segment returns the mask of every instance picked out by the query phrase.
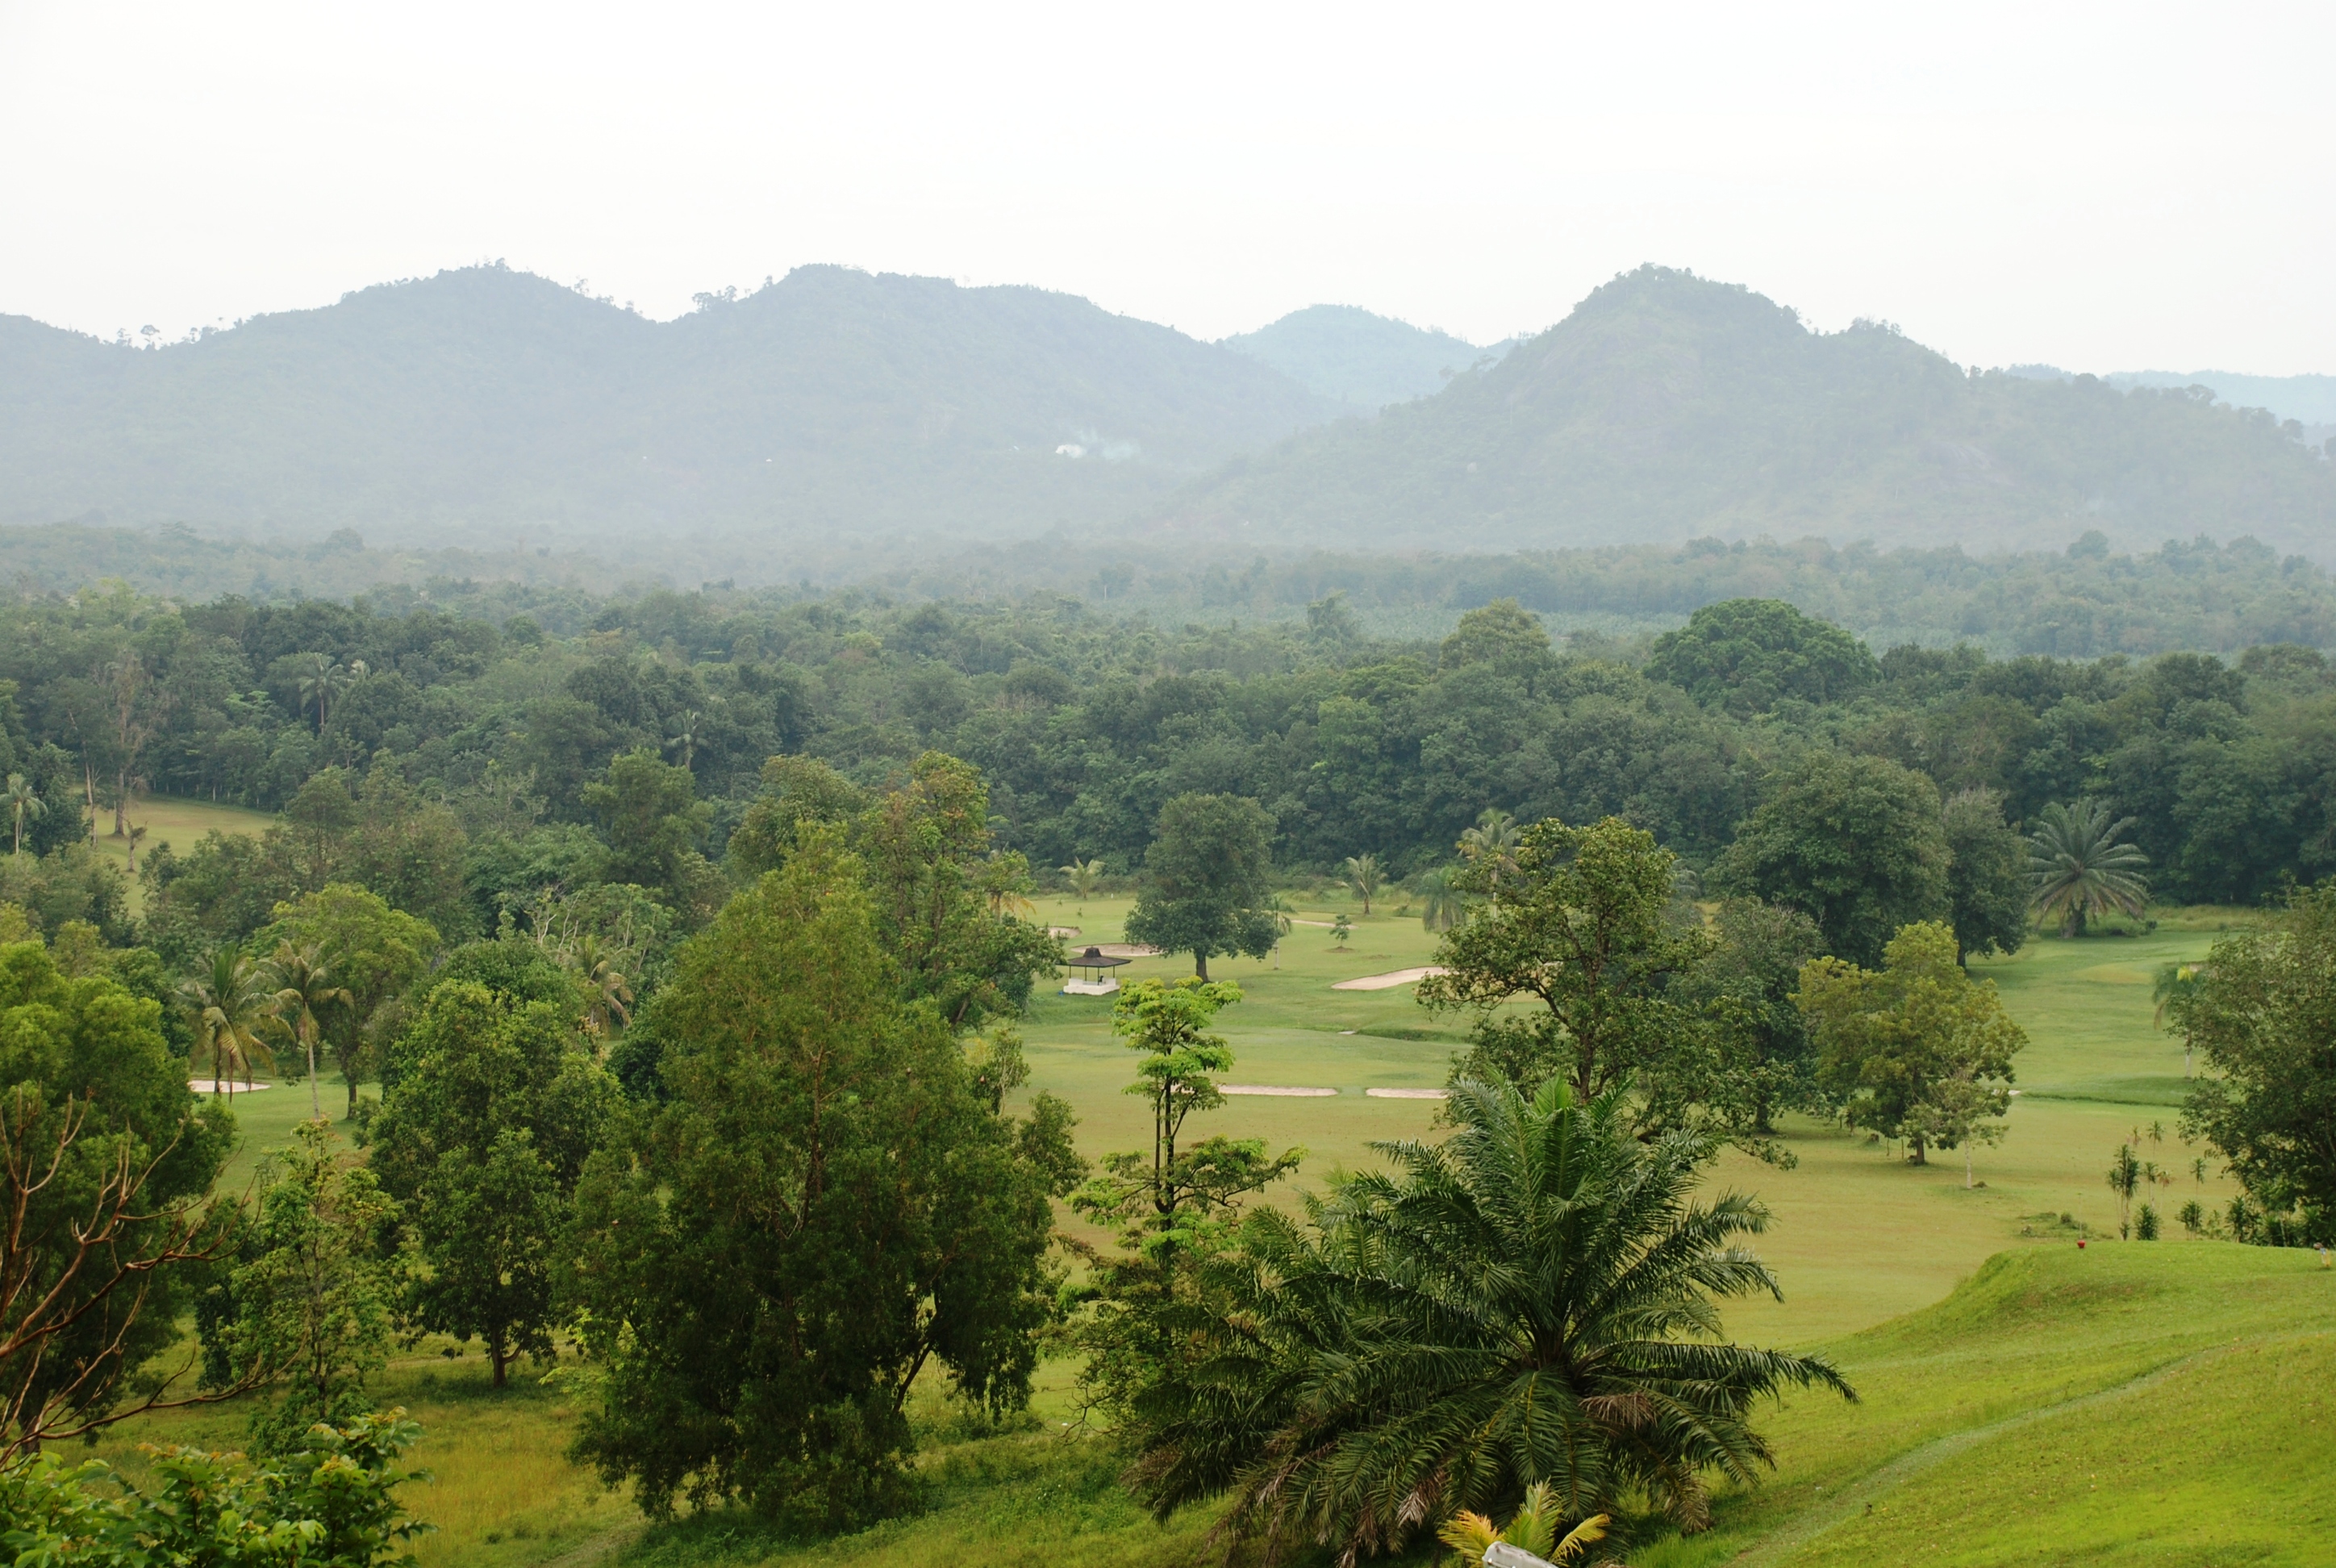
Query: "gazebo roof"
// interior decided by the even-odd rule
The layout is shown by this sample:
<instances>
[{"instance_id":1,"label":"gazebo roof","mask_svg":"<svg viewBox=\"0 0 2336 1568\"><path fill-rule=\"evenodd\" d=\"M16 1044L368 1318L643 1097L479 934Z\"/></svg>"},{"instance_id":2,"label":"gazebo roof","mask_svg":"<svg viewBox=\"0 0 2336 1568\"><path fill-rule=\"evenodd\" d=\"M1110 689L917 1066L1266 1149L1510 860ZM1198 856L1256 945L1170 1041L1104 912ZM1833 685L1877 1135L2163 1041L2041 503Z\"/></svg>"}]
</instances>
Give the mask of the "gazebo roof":
<instances>
[{"instance_id":1,"label":"gazebo roof","mask_svg":"<svg viewBox=\"0 0 2336 1568\"><path fill-rule=\"evenodd\" d=\"M1101 969L1123 966L1132 960L1125 958L1105 956L1097 946L1089 946L1080 954L1068 958L1066 961L1070 967L1085 969Z\"/></svg>"}]
</instances>

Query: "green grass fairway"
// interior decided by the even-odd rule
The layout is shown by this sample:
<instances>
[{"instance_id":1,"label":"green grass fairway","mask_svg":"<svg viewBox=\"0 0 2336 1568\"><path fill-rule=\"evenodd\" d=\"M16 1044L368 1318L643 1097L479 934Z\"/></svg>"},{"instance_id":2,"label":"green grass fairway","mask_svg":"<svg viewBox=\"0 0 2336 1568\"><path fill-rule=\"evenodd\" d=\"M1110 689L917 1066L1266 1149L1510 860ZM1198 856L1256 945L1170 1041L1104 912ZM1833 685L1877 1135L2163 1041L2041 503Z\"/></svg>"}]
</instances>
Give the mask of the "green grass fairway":
<instances>
[{"instance_id":1,"label":"green grass fairway","mask_svg":"<svg viewBox=\"0 0 2336 1568\"><path fill-rule=\"evenodd\" d=\"M138 848L141 855L160 844L169 844L175 852L184 854L209 832L257 836L276 821L271 813L170 796L155 795L140 799L126 814L131 826L148 829ZM102 810L97 816L96 849L127 871L131 847L129 838L113 834L113 813ZM141 890L132 875L128 896L132 915L142 912Z\"/></svg>"}]
</instances>

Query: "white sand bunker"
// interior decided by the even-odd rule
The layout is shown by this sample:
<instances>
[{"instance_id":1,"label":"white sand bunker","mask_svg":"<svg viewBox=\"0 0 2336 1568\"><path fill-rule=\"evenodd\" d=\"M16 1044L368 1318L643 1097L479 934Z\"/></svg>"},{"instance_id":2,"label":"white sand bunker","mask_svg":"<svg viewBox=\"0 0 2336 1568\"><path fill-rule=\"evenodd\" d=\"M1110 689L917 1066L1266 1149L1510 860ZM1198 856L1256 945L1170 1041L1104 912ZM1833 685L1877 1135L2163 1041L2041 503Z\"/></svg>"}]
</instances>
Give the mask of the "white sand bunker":
<instances>
[{"instance_id":1,"label":"white sand bunker","mask_svg":"<svg viewBox=\"0 0 2336 1568\"><path fill-rule=\"evenodd\" d=\"M1220 1086L1220 1093L1229 1096L1326 1097L1335 1096L1338 1092L1336 1088L1323 1087L1223 1085Z\"/></svg>"},{"instance_id":2,"label":"white sand bunker","mask_svg":"<svg viewBox=\"0 0 2336 1568\"><path fill-rule=\"evenodd\" d=\"M1332 985L1332 989L1358 991L1386 989L1414 983L1424 979L1448 973L1447 969L1440 967L1429 966L1406 969L1337 982Z\"/></svg>"},{"instance_id":3,"label":"white sand bunker","mask_svg":"<svg viewBox=\"0 0 2336 1568\"><path fill-rule=\"evenodd\" d=\"M1428 1088L1384 1087L1372 1087L1364 1091L1368 1097L1411 1100L1443 1100L1448 1097L1445 1090Z\"/></svg>"},{"instance_id":4,"label":"white sand bunker","mask_svg":"<svg viewBox=\"0 0 2336 1568\"><path fill-rule=\"evenodd\" d=\"M233 1080L190 1080L190 1091L202 1095L262 1092L272 1086L266 1083L244 1083Z\"/></svg>"}]
</instances>

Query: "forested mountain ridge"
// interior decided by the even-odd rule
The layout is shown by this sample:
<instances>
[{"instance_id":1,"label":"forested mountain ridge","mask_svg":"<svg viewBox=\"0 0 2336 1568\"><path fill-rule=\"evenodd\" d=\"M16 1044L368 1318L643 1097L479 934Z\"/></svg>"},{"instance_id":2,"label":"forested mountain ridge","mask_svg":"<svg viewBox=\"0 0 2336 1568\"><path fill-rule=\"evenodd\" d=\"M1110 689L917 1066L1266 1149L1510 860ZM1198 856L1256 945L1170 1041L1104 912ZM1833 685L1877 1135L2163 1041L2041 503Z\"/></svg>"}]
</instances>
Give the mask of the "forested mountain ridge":
<instances>
[{"instance_id":1,"label":"forested mountain ridge","mask_svg":"<svg viewBox=\"0 0 2336 1568\"><path fill-rule=\"evenodd\" d=\"M1351 306L1317 305L1290 313L1260 328L1220 340L1223 346L1263 362L1319 394L1368 410L1437 393L1455 375L1488 358L1497 359L1506 346L1481 348L1437 329L1418 327Z\"/></svg>"},{"instance_id":2,"label":"forested mountain ridge","mask_svg":"<svg viewBox=\"0 0 2336 1568\"><path fill-rule=\"evenodd\" d=\"M1309 430L1194 487L1170 513L1171 527L1346 547L1541 548L1764 534L2000 549L2055 542L2097 528L2120 545L2151 545L2169 536L2252 534L2279 550L2326 557L2336 543L2336 472L2266 414L2234 410L2180 391L2117 391L2089 376L2064 384L1966 371L1885 326L1862 323L1837 334L1811 333L1793 312L1744 288L1648 266L1597 289L1562 323L1432 399L1390 410L1377 421Z\"/></svg>"},{"instance_id":3,"label":"forested mountain ridge","mask_svg":"<svg viewBox=\"0 0 2336 1568\"><path fill-rule=\"evenodd\" d=\"M478 542L479 528L583 538L683 527L813 537L832 531L1027 532L1120 517L1155 505L1178 482L1338 410L1255 360L1064 295L813 266L746 296L704 296L696 313L662 324L525 273L482 266L358 291L332 307L255 318L232 329L142 354L15 317L0 317L0 518L38 522L101 512L111 521L268 526L314 533L350 525L409 541Z\"/></svg>"}]
</instances>

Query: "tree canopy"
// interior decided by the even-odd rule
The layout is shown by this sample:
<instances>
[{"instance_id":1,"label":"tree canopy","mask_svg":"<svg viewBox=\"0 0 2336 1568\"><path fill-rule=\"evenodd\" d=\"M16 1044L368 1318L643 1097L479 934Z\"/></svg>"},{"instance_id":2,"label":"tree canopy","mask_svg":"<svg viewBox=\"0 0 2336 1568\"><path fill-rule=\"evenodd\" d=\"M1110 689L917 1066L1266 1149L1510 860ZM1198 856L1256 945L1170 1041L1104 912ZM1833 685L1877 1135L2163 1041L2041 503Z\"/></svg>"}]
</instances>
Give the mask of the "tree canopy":
<instances>
[{"instance_id":1,"label":"tree canopy","mask_svg":"<svg viewBox=\"0 0 2336 1568\"><path fill-rule=\"evenodd\" d=\"M1138 901L1126 923L1129 940L1192 955L1198 978L1208 979L1207 959L1221 953L1264 957L1280 937L1270 912L1272 891L1269 880L1274 821L1256 801L1236 796L1192 793L1173 797L1162 809L1153 842L1144 858L1145 876Z\"/></svg>"},{"instance_id":2,"label":"tree canopy","mask_svg":"<svg viewBox=\"0 0 2336 1568\"><path fill-rule=\"evenodd\" d=\"M1872 964L1900 927L1947 913L1951 862L1937 790L1928 778L1883 757L1817 753L1788 774L1779 789L1752 813L1715 868L1723 885L1803 911L1815 921L1831 952L1854 963Z\"/></svg>"},{"instance_id":3,"label":"tree canopy","mask_svg":"<svg viewBox=\"0 0 2336 1568\"><path fill-rule=\"evenodd\" d=\"M903 999L865 869L831 831L812 835L680 951L674 979L650 1006L667 1043L659 1071L667 1098L633 1143L595 1155L579 1189L578 1300L588 1308L587 1341L607 1368L606 1395L586 1417L578 1447L610 1481L629 1480L651 1512L669 1512L676 1499L742 1498L766 1511L840 1525L897 1504L910 1439L903 1406L920 1371L937 1361L968 1398L1003 1409L1023 1401L1054 1296L1043 1262L1068 1157L1060 1110L1019 1121L982 1093L962 1049L929 998Z\"/></svg>"}]
</instances>

